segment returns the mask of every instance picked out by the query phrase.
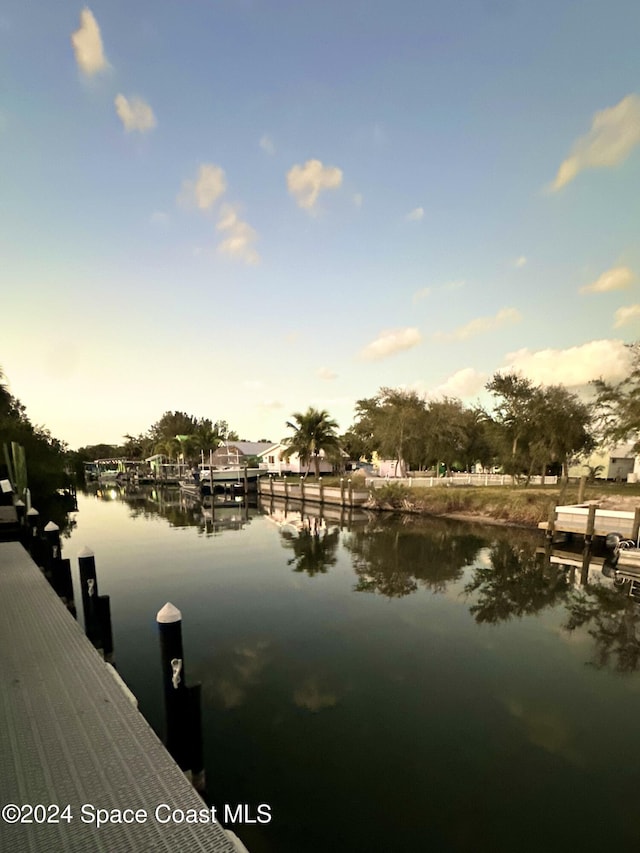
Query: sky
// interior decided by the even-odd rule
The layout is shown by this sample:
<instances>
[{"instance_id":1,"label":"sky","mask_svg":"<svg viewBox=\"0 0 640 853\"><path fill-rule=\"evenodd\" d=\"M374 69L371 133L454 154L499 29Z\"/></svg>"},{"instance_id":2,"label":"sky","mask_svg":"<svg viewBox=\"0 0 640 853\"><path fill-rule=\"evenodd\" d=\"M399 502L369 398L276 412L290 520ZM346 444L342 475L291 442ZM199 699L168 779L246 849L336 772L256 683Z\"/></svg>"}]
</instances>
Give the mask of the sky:
<instances>
[{"instance_id":1,"label":"sky","mask_svg":"<svg viewBox=\"0 0 640 853\"><path fill-rule=\"evenodd\" d=\"M322 0L187 0L93 0L88 8L66 0L4 0L0 19L0 367L31 418L73 447L100 442L121 443L124 435L143 432L169 409L226 421L244 440L280 440L293 413L312 407L326 409L344 431L353 423L355 402L388 386L489 404L484 385L496 371L514 370L534 381L582 391L594 377L619 382L629 371L629 344L640 338L640 4L635 0Z\"/></svg>"}]
</instances>

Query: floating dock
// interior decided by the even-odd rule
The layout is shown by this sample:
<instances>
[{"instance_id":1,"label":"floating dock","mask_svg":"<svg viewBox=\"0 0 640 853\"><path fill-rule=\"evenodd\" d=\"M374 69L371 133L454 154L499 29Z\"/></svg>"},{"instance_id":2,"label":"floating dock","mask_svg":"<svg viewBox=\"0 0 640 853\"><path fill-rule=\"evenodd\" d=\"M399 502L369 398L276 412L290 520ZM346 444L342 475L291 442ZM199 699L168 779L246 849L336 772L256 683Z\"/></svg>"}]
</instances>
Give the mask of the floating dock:
<instances>
[{"instance_id":1,"label":"floating dock","mask_svg":"<svg viewBox=\"0 0 640 853\"><path fill-rule=\"evenodd\" d=\"M215 822L188 823L179 816L193 809L200 815L211 813L138 710L115 671L105 663L19 542L0 543L0 640L2 652L0 671L0 755L3 769L0 779L0 801L18 806L18 817L31 818L31 822L0 822L0 849L8 851L93 851L107 853L133 851L198 851L206 853L234 853L245 848ZM98 829L92 817L95 809L140 811L137 818L125 823L108 820ZM41 804L46 808L29 813L24 807Z\"/></svg>"}]
</instances>

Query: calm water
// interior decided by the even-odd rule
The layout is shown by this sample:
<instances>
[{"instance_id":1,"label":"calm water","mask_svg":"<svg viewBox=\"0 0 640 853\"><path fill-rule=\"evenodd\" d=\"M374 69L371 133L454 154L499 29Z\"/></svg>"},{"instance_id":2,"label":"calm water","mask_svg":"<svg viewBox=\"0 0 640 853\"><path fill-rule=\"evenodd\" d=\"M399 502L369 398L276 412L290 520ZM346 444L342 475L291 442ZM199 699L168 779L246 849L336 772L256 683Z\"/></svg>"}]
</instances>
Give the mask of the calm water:
<instances>
[{"instance_id":1,"label":"calm water","mask_svg":"<svg viewBox=\"0 0 640 853\"><path fill-rule=\"evenodd\" d=\"M213 524L199 509L180 507L177 495L125 495L110 489L102 496L80 496L77 524L63 550L73 560L85 543L95 550L101 592L110 595L117 665L151 724L160 732L162 715L156 612L169 600L182 610L187 682L202 681L208 790L213 803L270 804L271 824L233 827L252 853L474 851L635 850L640 843L636 803L640 782L640 606L592 566L588 584L580 586L580 571L546 564L535 548L543 542L526 532L411 518L329 516L285 511L282 503L260 510L217 510Z\"/></svg>"}]
</instances>

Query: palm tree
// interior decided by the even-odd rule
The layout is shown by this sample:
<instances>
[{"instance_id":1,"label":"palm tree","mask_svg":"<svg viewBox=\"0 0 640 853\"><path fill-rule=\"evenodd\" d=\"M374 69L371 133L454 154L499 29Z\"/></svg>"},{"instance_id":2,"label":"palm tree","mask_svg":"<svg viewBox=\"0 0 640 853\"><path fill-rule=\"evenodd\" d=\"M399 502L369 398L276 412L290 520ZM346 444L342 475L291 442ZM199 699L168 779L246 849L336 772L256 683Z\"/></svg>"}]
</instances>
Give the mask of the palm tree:
<instances>
[{"instance_id":1,"label":"palm tree","mask_svg":"<svg viewBox=\"0 0 640 853\"><path fill-rule=\"evenodd\" d=\"M284 439L285 449L282 454L283 459L289 459L292 454L297 453L302 464L307 465L306 478L311 460L313 460L315 469L315 475L318 479L320 472L320 454L324 452L325 457L339 459L340 447L338 436L336 432L338 425L325 410L320 411L310 407L306 413L296 413L292 414L293 421L286 421L287 427L294 430L294 434Z\"/></svg>"}]
</instances>

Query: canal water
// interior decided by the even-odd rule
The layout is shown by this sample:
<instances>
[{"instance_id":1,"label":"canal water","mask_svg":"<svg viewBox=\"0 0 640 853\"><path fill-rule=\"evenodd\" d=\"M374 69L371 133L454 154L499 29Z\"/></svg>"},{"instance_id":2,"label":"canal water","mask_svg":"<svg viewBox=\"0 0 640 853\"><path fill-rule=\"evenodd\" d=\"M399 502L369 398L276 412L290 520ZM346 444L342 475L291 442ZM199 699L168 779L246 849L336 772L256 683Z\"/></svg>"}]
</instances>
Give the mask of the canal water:
<instances>
[{"instance_id":1,"label":"canal water","mask_svg":"<svg viewBox=\"0 0 640 853\"><path fill-rule=\"evenodd\" d=\"M169 600L182 611L187 683L202 682L208 797L215 806L246 804L245 818L257 821L259 805L268 805L271 821L232 826L252 853L420 853L424 851L591 851L640 849L640 827L636 805L640 781L640 605L594 565L588 572L551 562L538 552L543 543L535 533L449 521L343 512L265 503L261 508L205 507L186 503L177 491L142 490L132 493L109 487L78 497L79 511L63 550L77 567L76 554L87 544L95 551L101 593L110 595L117 668L139 700L140 709L158 733L163 725L159 647L155 614Z\"/></svg>"}]
</instances>

